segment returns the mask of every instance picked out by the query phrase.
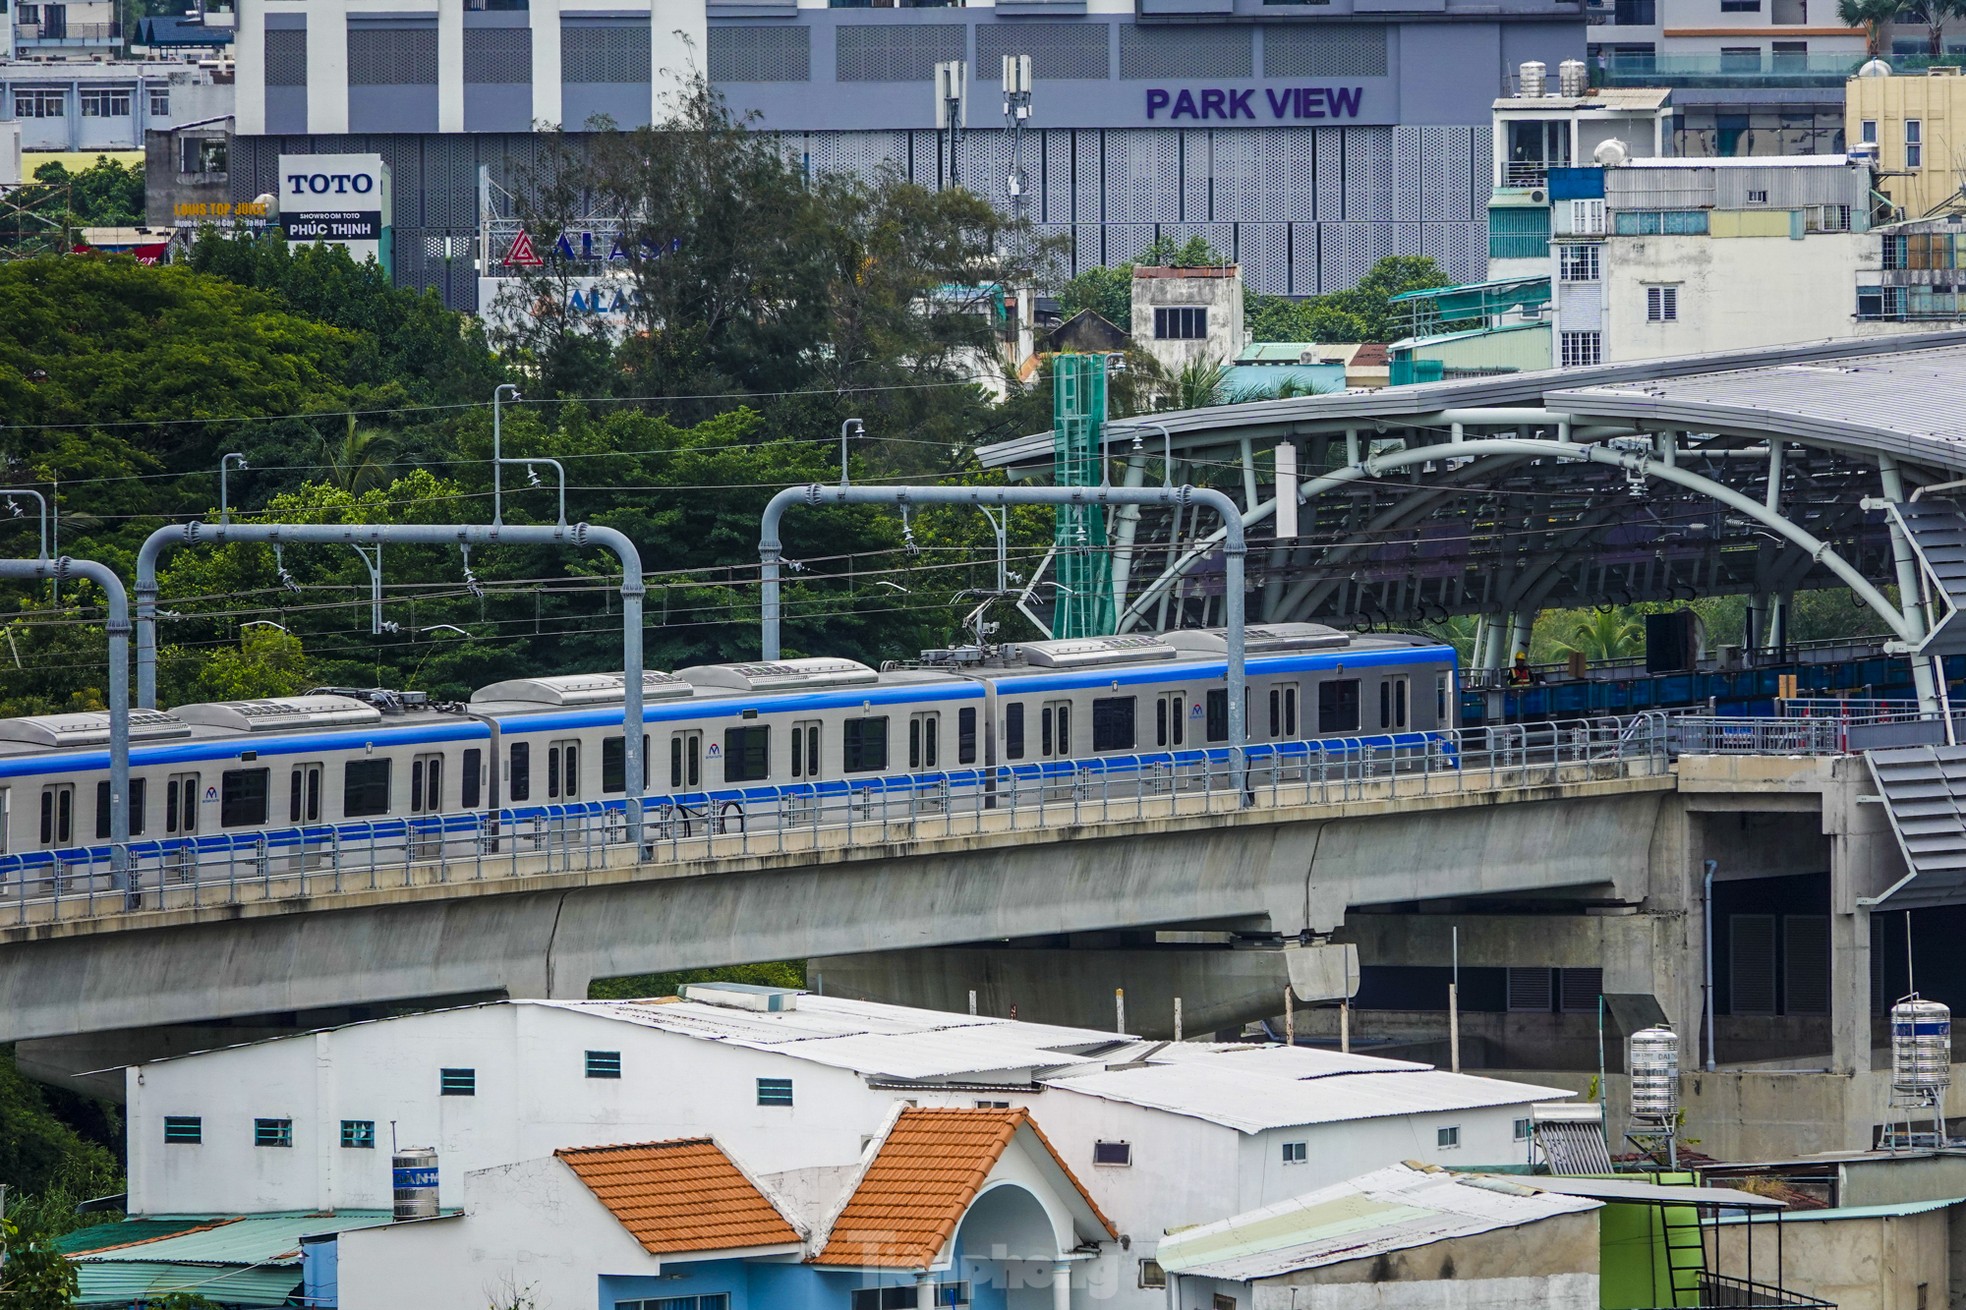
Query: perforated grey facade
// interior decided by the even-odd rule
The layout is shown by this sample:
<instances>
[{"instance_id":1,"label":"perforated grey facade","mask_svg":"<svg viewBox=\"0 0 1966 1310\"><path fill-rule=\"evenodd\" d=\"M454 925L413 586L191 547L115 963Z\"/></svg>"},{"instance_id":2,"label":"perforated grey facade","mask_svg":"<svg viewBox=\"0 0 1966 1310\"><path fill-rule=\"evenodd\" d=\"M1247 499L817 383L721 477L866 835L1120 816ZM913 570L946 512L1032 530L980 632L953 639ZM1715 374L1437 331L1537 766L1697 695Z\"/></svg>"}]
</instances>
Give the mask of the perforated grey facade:
<instances>
[{"instance_id":1,"label":"perforated grey facade","mask_svg":"<svg viewBox=\"0 0 1966 1310\"><path fill-rule=\"evenodd\" d=\"M1136 14L1074 12L1075 4L1009 0L980 8L790 9L768 15L766 0L731 0L708 6L700 62L734 110L782 137L812 172L897 170L923 186L947 186L947 162L933 127L932 67L945 59L968 61L972 91L959 162L963 184L1008 208L1009 136L1000 127L996 69L1007 54L1032 56L1036 110L1024 137L1025 211L1042 232L1062 238L1061 274L1130 259L1155 238L1201 236L1241 263L1253 288L1299 296L1348 287L1387 254L1431 254L1457 279L1485 272L1491 102L1513 65L1531 57L1552 66L1583 51L1585 27L1578 0L1448 0L1439 14L1365 12L1385 0L1336 0L1310 8L1226 0L1230 13L1155 22L1154 0ZM670 19L648 12L465 10L462 67L456 75L438 69L435 25L398 11L380 20L348 11L346 68L310 50L309 27L327 20L311 5L307 14L264 13L263 124L236 142L233 191L244 200L262 192L279 153L379 150L395 172L397 275L468 306L476 293L468 258L442 267L443 239L474 232L477 167L514 192L535 169L534 125L561 126L576 144L600 117L627 128L649 121L665 74L651 55ZM346 131L314 132L324 78L350 85ZM559 44L558 79L542 90L536 56L544 39ZM460 130L434 132L438 102Z\"/></svg>"}]
</instances>

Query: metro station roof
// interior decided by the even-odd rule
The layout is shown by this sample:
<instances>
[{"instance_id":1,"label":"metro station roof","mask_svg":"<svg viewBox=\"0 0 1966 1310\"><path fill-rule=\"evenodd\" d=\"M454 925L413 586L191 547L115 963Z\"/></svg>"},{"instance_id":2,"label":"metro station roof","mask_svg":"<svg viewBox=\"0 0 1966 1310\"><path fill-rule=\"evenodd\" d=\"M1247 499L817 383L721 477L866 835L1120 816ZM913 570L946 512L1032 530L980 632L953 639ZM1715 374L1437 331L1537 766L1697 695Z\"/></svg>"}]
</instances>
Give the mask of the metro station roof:
<instances>
[{"instance_id":1,"label":"metro station roof","mask_svg":"<svg viewBox=\"0 0 1966 1310\"><path fill-rule=\"evenodd\" d=\"M1171 481L1217 486L1238 500L1250 546L1251 621L1408 628L1460 614L1532 614L1542 610L1842 588L1877 616L1873 630L1917 644L1900 609L1884 592L1897 582L1887 517L1876 498L1931 489L1966 528L1966 514L1936 490L1966 476L1966 332L1952 330L1800 344L1236 404L1109 420L1103 438L1108 453L1154 478L1171 452ZM1118 599L1121 632L1221 622L1223 528L1209 518L1142 511ZM1052 474L1051 432L999 442L978 451L983 466L1042 481ZM1272 445L1297 447L1297 510L1280 539Z\"/></svg>"}]
</instances>

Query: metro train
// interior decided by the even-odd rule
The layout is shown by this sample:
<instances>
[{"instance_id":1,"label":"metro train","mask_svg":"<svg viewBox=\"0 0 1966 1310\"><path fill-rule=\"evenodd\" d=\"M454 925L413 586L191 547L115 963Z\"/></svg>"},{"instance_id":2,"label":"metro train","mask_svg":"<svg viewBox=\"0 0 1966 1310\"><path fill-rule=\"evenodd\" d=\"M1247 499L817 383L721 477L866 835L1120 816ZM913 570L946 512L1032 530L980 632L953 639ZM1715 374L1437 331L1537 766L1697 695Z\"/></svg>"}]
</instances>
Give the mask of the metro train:
<instances>
[{"instance_id":1,"label":"metro train","mask_svg":"<svg viewBox=\"0 0 1966 1310\"><path fill-rule=\"evenodd\" d=\"M1007 790L1098 772L1206 765L1227 758L1226 634L1218 629L1030 642L935 652L878 670L853 660L815 657L645 672L645 814L661 829L802 822L832 797L865 797L873 814L932 784L947 804L996 805ZM328 689L289 698L187 705L131 712L131 836L134 854L196 862L237 851L240 837L298 845L375 832L379 824L476 845L545 817L622 808L626 792L621 673L518 678L482 687L465 704L436 704L415 693ZM1316 624L1279 624L1246 630L1246 728L1252 761L1303 758L1321 738L1414 747L1455 725L1455 651L1422 636L1349 634ZM107 713L87 712L0 720L0 879L44 867L102 862L110 832Z\"/></svg>"}]
</instances>

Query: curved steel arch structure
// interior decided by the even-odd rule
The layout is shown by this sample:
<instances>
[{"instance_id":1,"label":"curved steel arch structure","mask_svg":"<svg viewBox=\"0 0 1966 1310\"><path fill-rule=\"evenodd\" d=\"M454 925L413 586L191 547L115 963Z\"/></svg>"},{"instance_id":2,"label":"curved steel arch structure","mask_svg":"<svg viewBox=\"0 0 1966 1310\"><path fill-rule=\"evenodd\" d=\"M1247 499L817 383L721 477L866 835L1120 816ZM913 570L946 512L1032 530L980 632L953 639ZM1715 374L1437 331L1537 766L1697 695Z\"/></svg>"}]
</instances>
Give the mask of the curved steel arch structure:
<instances>
[{"instance_id":1,"label":"curved steel arch structure","mask_svg":"<svg viewBox=\"0 0 1966 1310\"><path fill-rule=\"evenodd\" d=\"M1472 614L1483 618L1476 665L1498 667L1541 609L1748 594L1759 639L1774 645L1794 592L1839 587L1874 616L1892 651L1923 653L1938 605L1902 508L1916 495L1966 480L1966 332L1945 332L1815 344L1234 405L1111 422L1105 440L1125 482L1138 484L1151 474L1220 487L1237 500L1248 532L1252 619L1397 626ZM1186 516L1143 513L1114 561L1120 629L1220 621L1223 585L1219 532L1206 533ZM984 448L982 462L1020 476L1045 476L1050 464L1048 433ZM1271 451L1293 446L1298 474L1279 488ZM1936 696L1928 668L1914 660L1922 695Z\"/></svg>"}]
</instances>

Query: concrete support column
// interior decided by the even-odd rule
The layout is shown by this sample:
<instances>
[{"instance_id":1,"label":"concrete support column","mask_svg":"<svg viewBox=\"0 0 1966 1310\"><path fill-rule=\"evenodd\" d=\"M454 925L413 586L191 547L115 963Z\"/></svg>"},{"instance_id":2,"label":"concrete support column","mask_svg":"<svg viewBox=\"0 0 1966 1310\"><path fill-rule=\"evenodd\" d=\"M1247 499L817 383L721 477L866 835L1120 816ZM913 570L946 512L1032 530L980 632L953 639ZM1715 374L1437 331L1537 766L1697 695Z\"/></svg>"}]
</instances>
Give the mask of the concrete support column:
<instances>
[{"instance_id":1,"label":"concrete support column","mask_svg":"<svg viewBox=\"0 0 1966 1310\"><path fill-rule=\"evenodd\" d=\"M1824 830L1830 838L1831 980L1832 1067L1840 1072L1862 1075L1870 1072L1872 1022L1870 920L1875 900L1905 877L1907 870L1882 805L1874 800L1874 785L1861 757L1839 759L1823 800ZM1852 1119L1861 1118L1862 1106L1851 1106ZM1881 907L1888 913L1894 908L1887 899Z\"/></svg>"},{"instance_id":2,"label":"concrete support column","mask_svg":"<svg viewBox=\"0 0 1966 1310\"><path fill-rule=\"evenodd\" d=\"M925 1272L917 1275L916 1286L916 1302L917 1310L935 1310L935 1279L932 1273Z\"/></svg>"},{"instance_id":3,"label":"concrete support column","mask_svg":"<svg viewBox=\"0 0 1966 1310\"><path fill-rule=\"evenodd\" d=\"M560 0L531 0L529 11L532 39L532 117L535 125L556 128L562 126L563 108L563 86Z\"/></svg>"},{"instance_id":4,"label":"concrete support column","mask_svg":"<svg viewBox=\"0 0 1966 1310\"><path fill-rule=\"evenodd\" d=\"M235 9L234 60L247 68L263 70L260 75L235 79L235 131L241 135L262 135L265 127L264 48L265 13L264 0L238 0ZM11 32L11 23L0 22L0 30Z\"/></svg>"},{"instance_id":5,"label":"concrete support column","mask_svg":"<svg viewBox=\"0 0 1966 1310\"><path fill-rule=\"evenodd\" d=\"M1059 1260L1053 1264L1052 1298L1053 1310L1071 1310L1071 1261Z\"/></svg>"},{"instance_id":6,"label":"concrete support column","mask_svg":"<svg viewBox=\"0 0 1966 1310\"><path fill-rule=\"evenodd\" d=\"M464 100L464 43L463 0L438 0L437 22L438 42L438 60L437 73L439 132L456 133L465 131Z\"/></svg>"},{"instance_id":7,"label":"concrete support column","mask_svg":"<svg viewBox=\"0 0 1966 1310\"><path fill-rule=\"evenodd\" d=\"M348 60L348 0L316 0L307 8L307 103L309 132L321 134L344 134L348 132L349 79Z\"/></svg>"}]
</instances>

